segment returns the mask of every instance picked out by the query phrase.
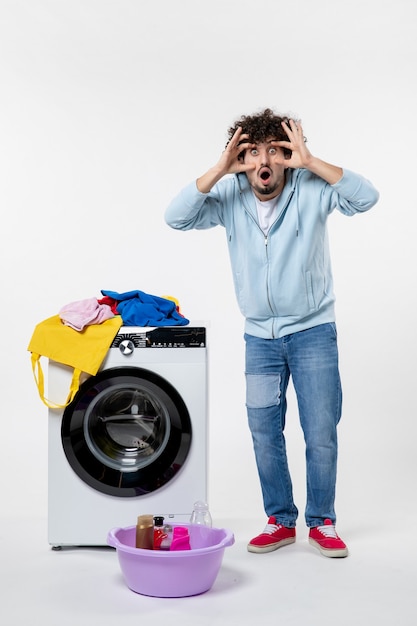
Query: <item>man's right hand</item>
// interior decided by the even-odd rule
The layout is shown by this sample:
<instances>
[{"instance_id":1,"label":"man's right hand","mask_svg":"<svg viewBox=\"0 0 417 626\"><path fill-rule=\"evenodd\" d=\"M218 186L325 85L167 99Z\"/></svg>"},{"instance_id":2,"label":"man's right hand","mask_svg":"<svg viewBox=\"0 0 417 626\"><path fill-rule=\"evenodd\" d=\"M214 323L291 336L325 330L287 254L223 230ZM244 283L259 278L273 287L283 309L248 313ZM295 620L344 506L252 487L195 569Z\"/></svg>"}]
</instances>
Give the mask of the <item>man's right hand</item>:
<instances>
[{"instance_id":1,"label":"man's right hand","mask_svg":"<svg viewBox=\"0 0 417 626\"><path fill-rule=\"evenodd\" d=\"M236 131L228 143L217 164L208 170L204 175L197 179L197 188L202 193L208 193L211 189L223 176L240 172L244 172L255 168L255 164L245 164L243 159L238 158L242 151L249 149L254 145L251 142L245 141L249 138L247 134L242 134L242 128L238 127Z\"/></svg>"}]
</instances>

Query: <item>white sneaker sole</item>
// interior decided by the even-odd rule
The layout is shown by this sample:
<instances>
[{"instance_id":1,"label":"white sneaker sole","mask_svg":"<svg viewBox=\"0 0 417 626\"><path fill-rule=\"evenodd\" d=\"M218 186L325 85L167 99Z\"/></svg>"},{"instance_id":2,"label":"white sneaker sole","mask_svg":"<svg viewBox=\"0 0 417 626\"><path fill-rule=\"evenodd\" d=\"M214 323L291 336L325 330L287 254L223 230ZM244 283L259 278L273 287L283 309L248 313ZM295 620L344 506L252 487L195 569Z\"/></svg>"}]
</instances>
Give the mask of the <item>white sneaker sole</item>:
<instances>
[{"instance_id":1,"label":"white sneaker sole","mask_svg":"<svg viewBox=\"0 0 417 626\"><path fill-rule=\"evenodd\" d=\"M322 547L318 542L311 538L307 539L311 545L319 550L321 554L327 557L334 558L340 558L347 557L349 553L347 548L341 549L327 549Z\"/></svg>"}]
</instances>

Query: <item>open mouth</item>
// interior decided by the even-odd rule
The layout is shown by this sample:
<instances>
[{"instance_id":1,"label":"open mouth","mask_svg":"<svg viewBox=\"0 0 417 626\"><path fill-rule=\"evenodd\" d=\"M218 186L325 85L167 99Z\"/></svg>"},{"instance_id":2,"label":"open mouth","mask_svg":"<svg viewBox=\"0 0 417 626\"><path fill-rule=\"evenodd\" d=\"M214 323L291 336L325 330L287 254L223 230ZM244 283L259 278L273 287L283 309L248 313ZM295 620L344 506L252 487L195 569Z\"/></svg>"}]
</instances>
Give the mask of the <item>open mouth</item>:
<instances>
[{"instance_id":1,"label":"open mouth","mask_svg":"<svg viewBox=\"0 0 417 626\"><path fill-rule=\"evenodd\" d=\"M264 168L260 171L259 175L260 179L265 183L266 183L270 180L271 174L269 170L270 169Z\"/></svg>"}]
</instances>

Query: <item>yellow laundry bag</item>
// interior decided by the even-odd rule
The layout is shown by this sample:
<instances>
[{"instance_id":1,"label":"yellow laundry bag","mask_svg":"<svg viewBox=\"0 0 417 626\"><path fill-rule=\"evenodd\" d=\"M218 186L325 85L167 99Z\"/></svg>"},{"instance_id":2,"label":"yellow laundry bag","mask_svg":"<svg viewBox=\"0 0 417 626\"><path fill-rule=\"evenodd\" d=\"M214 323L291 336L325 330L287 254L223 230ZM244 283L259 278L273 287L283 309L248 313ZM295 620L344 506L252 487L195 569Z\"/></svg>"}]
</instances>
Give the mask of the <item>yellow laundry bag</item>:
<instances>
[{"instance_id":1,"label":"yellow laundry bag","mask_svg":"<svg viewBox=\"0 0 417 626\"><path fill-rule=\"evenodd\" d=\"M105 321L100 324L92 324L87 326L81 331L77 331L63 323L58 314L39 323L35 328L27 349L31 354L32 369L41 400L50 408L64 408L70 404L78 390L80 383L80 378L82 371L93 376L97 373L113 340L122 324L122 316L116 316ZM68 396L64 404L56 403L46 398L44 392L44 376L41 363L41 356L73 368L73 374Z\"/></svg>"}]
</instances>

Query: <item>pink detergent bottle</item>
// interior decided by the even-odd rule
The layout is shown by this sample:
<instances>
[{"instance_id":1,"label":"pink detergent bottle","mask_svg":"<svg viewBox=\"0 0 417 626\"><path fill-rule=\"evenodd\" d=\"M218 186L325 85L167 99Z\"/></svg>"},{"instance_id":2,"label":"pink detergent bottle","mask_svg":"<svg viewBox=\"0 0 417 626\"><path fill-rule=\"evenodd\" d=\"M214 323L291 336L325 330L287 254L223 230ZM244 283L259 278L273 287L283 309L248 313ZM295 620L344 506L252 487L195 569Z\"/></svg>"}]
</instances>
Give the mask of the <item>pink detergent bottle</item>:
<instances>
[{"instance_id":1,"label":"pink detergent bottle","mask_svg":"<svg viewBox=\"0 0 417 626\"><path fill-rule=\"evenodd\" d=\"M190 550L191 548L190 543L190 539L188 531L189 530L185 527L178 526L173 528L173 536L170 548L171 551L178 550Z\"/></svg>"}]
</instances>

